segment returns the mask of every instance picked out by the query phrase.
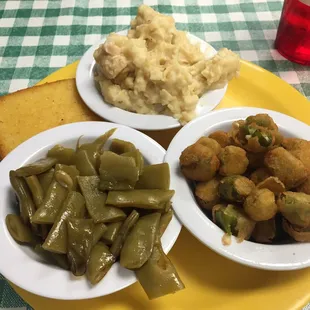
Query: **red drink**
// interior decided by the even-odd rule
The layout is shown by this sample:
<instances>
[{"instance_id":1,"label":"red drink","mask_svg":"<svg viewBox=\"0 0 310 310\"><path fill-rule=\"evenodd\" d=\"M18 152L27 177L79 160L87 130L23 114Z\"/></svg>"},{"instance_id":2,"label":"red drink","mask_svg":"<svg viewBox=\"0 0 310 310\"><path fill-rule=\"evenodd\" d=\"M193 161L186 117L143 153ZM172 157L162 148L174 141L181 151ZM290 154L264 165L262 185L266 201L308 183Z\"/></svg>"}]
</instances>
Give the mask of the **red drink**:
<instances>
[{"instance_id":1,"label":"red drink","mask_svg":"<svg viewBox=\"0 0 310 310\"><path fill-rule=\"evenodd\" d=\"M279 53L291 61L305 65L310 65L310 0L285 0L283 8L279 26L275 43L275 46Z\"/></svg>"}]
</instances>

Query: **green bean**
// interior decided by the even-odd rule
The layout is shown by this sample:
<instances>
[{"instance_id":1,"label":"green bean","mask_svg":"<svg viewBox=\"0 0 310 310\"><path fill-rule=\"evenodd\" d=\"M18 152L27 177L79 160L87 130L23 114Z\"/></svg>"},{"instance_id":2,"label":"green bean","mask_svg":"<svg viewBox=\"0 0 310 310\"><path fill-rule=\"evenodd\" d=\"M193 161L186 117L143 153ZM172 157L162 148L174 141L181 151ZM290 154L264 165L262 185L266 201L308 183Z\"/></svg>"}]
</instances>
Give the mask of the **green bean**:
<instances>
[{"instance_id":1,"label":"green bean","mask_svg":"<svg viewBox=\"0 0 310 310\"><path fill-rule=\"evenodd\" d=\"M116 128L113 128L108 131L104 134L99 137L94 141L90 143L86 143L80 146L78 142L77 150L85 150L89 159L91 163L95 168L99 166L100 162L99 163L100 152L103 147L107 141L113 134L116 130Z\"/></svg>"},{"instance_id":2,"label":"green bean","mask_svg":"<svg viewBox=\"0 0 310 310\"><path fill-rule=\"evenodd\" d=\"M38 209L42 202L44 198L44 193L42 188L36 175L32 175L25 178L27 184L32 194L32 197L35 205L37 209Z\"/></svg>"},{"instance_id":3,"label":"green bean","mask_svg":"<svg viewBox=\"0 0 310 310\"><path fill-rule=\"evenodd\" d=\"M121 251L120 260L120 265L128 269L135 269L139 268L144 265L151 255L154 245L155 241L155 237L158 232L159 225L161 214L159 213L151 213L151 214L140 217L136 224L126 238Z\"/></svg>"},{"instance_id":4,"label":"green bean","mask_svg":"<svg viewBox=\"0 0 310 310\"><path fill-rule=\"evenodd\" d=\"M136 150L136 148L134 144L130 142L118 139L113 139L111 143L110 150L110 151L115 153L117 154L121 154L131 152Z\"/></svg>"},{"instance_id":5,"label":"green bean","mask_svg":"<svg viewBox=\"0 0 310 310\"><path fill-rule=\"evenodd\" d=\"M65 188L71 191L73 187L73 181L71 177L65 172L60 170L59 170L55 172L55 180L61 185Z\"/></svg>"},{"instance_id":6,"label":"green bean","mask_svg":"<svg viewBox=\"0 0 310 310\"><path fill-rule=\"evenodd\" d=\"M78 182L86 201L86 206L89 214L95 223L104 222L117 222L126 218L126 214L121 210L117 208L109 206L105 206L107 194L99 191L98 187L100 181L99 177L95 176L85 176L83 177L78 177Z\"/></svg>"},{"instance_id":7,"label":"green bean","mask_svg":"<svg viewBox=\"0 0 310 310\"><path fill-rule=\"evenodd\" d=\"M118 207L132 207L148 209L157 209L155 210L165 209L166 205L170 200L174 194L174 190L135 190L131 191L109 191L106 203L110 205L114 205Z\"/></svg>"},{"instance_id":8,"label":"green bean","mask_svg":"<svg viewBox=\"0 0 310 310\"><path fill-rule=\"evenodd\" d=\"M107 225L107 229L105 233L103 235L101 239L105 244L110 245L113 243L117 236L120 229L122 225L122 222L114 222L116 223L111 223Z\"/></svg>"},{"instance_id":9,"label":"green bean","mask_svg":"<svg viewBox=\"0 0 310 310\"><path fill-rule=\"evenodd\" d=\"M45 172L52 168L57 162L57 159L53 158L43 158L33 163L20 168L16 170L16 176L21 177L26 177L28 176L40 174Z\"/></svg>"},{"instance_id":10,"label":"green bean","mask_svg":"<svg viewBox=\"0 0 310 310\"><path fill-rule=\"evenodd\" d=\"M148 261L140 268L135 270L136 276L147 295L149 299L153 299L169 294L174 293L185 288L185 287L176 270L169 258L165 254L162 248L160 243L155 243L152 253Z\"/></svg>"},{"instance_id":11,"label":"green bean","mask_svg":"<svg viewBox=\"0 0 310 310\"><path fill-rule=\"evenodd\" d=\"M67 253L67 248L68 240L66 228L66 224L65 222L67 218L83 218L85 213L85 199L80 193L72 191L68 195L62 206L62 207L56 218L54 223L43 245L44 249L49 251L58 253L63 254Z\"/></svg>"},{"instance_id":12,"label":"green bean","mask_svg":"<svg viewBox=\"0 0 310 310\"><path fill-rule=\"evenodd\" d=\"M95 167L90 160L86 151L84 150L78 150L76 154L76 166L79 171L81 176L90 176L97 175L97 173Z\"/></svg>"},{"instance_id":13,"label":"green bean","mask_svg":"<svg viewBox=\"0 0 310 310\"><path fill-rule=\"evenodd\" d=\"M53 224L62 205L68 194L68 190L62 186L55 180L53 180L49 187L47 192L41 205L39 209L37 210L32 218L32 223L43 224Z\"/></svg>"},{"instance_id":14,"label":"green bean","mask_svg":"<svg viewBox=\"0 0 310 310\"><path fill-rule=\"evenodd\" d=\"M137 189L157 189L168 190L170 186L170 173L169 166L167 163L164 163L160 164L145 166L142 175L140 176L138 181L135 187Z\"/></svg>"},{"instance_id":15,"label":"green bean","mask_svg":"<svg viewBox=\"0 0 310 310\"><path fill-rule=\"evenodd\" d=\"M107 230L107 226L106 225L102 223L97 223L99 224L95 224L93 232L93 245L96 245L97 243L102 237Z\"/></svg>"},{"instance_id":16,"label":"green bean","mask_svg":"<svg viewBox=\"0 0 310 310\"><path fill-rule=\"evenodd\" d=\"M140 151L138 150L134 150L136 151L133 151L121 154L121 156L130 157L132 157L134 159L139 172L139 175L142 175L144 167L144 159Z\"/></svg>"},{"instance_id":17,"label":"green bean","mask_svg":"<svg viewBox=\"0 0 310 310\"><path fill-rule=\"evenodd\" d=\"M40 183L43 190L44 194L45 195L53 179L55 170L54 168L51 169L41 174L37 175L39 182Z\"/></svg>"},{"instance_id":18,"label":"green bean","mask_svg":"<svg viewBox=\"0 0 310 310\"><path fill-rule=\"evenodd\" d=\"M25 224L29 223L32 219L33 216L35 212L35 206L31 196L31 194L27 185L24 179L18 177L15 171L10 171L9 175L10 181L11 184L17 196L19 201L20 213L22 219Z\"/></svg>"},{"instance_id":19,"label":"green bean","mask_svg":"<svg viewBox=\"0 0 310 310\"><path fill-rule=\"evenodd\" d=\"M139 214L137 211L133 210L123 223L110 249L111 252L114 256L116 258L118 257L123 246L123 244L126 238L130 231L139 219Z\"/></svg>"},{"instance_id":20,"label":"green bean","mask_svg":"<svg viewBox=\"0 0 310 310\"><path fill-rule=\"evenodd\" d=\"M20 216L13 214L8 214L5 220L7 228L10 234L14 240L20 243L31 243L34 241L34 237L30 228L24 224Z\"/></svg>"},{"instance_id":21,"label":"green bean","mask_svg":"<svg viewBox=\"0 0 310 310\"><path fill-rule=\"evenodd\" d=\"M68 250L67 254L71 271L75 276L79 276L83 275L86 271L87 264L92 246L93 242L93 232L94 226L93 221L88 219L84 219L68 218L66 222L67 223L68 241Z\"/></svg>"},{"instance_id":22,"label":"green bean","mask_svg":"<svg viewBox=\"0 0 310 310\"><path fill-rule=\"evenodd\" d=\"M70 165L74 165L75 163L75 150L70 148L66 148L60 145L55 145L53 148L48 151L47 156L48 157L55 158L61 164Z\"/></svg>"},{"instance_id":23,"label":"green bean","mask_svg":"<svg viewBox=\"0 0 310 310\"><path fill-rule=\"evenodd\" d=\"M61 164L57 164L55 167L55 179L56 177L56 173L57 171L61 171L62 174L65 173L70 177L72 181L72 185L71 190L76 191L77 189L77 177L78 177L80 173L76 166L72 165L70 166ZM69 183L71 183L69 179L68 181L68 177L65 177ZM59 177L61 178L59 175L58 178L60 181Z\"/></svg>"},{"instance_id":24,"label":"green bean","mask_svg":"<svg viewBox=\"0 0 310 310\"><path fill-rule=\"evenodd\" d=\"M121 156L109 151L104 151L100 158L101 163L99 171L100 173L100 190L126 190L133 189L137 181L139 176L139 172L134 159L131 157L127 157Z\"/></svg>"},{"instance_id":25,"label":"green bean","mask_svg":"<svg viewBox=\"0 0 310 310\"><path fill-rule=\"evenodd\" d=\"M164 233L169 224L172 219L173 215L173 210L171 209L165 213L161 215L159 227L159 234L161 238Z\"/></svg>"},{"instance_id":26,"label":"green bean","mask_svg":"<svg viewBox=\"0 0 310 310\"><path fill-rule=\"evenodd\" d=\"M106 274L109 270L115 261L114 257L109 250L108 247L101 242L99 242L92 248L87 266L87 272L86 274L88 279L92 285L96 284L97 283L102 280L102 279Z\"/></svg>"},{"instance_id":27,"label":"green bean","mask_svg":"<svg viewBox=\"0 0 310 310\"><path fill-rule=\"evenodd\" d=\"M38 209L42 203L44 198L44 192L42 187L37 176L33 175L25 178L27 184L32 194L32 196L36 209ZM39 225L35 230L40 232L41 237L45 239L48 233L48 227L45 225Z\"/></svg>"}]
</instances>

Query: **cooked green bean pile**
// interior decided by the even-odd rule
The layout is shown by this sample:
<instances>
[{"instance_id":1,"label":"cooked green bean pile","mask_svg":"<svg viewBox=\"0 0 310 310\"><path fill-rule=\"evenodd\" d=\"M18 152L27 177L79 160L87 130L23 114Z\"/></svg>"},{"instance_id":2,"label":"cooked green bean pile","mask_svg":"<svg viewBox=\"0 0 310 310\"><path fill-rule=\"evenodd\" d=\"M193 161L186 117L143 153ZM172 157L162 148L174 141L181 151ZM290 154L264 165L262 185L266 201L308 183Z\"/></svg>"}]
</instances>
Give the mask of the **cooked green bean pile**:
<instances>
[{"instance_id":1,"label":"cooked green bean pile","mask_svg":"<svg viewBox=\"0 0 310 310\"><path fill-rule=\"evenodd\" d=\"M77 143L76 150L57 145L48 151L47 157L33 163L10 172L10 181L19 201L20 215L10 214L6 217L7 228L11 235L18 243L29 244L36 252L47 260L71 272L76 276L86 275L90 283L94 285L102 279L117 260L124 267L135 271L136 275L149 298L152 299L181 290L184 286L175 268L163 251L160 239L172 219L173 213L170 200L174 194L174 190L169 190L170 182L169 167L167 163L145 166L142 154L132 143L112 138L110 150L103 150L104 146L116 129L112 129L92 142L84 144Z\"/></svg>"}]
</instances>

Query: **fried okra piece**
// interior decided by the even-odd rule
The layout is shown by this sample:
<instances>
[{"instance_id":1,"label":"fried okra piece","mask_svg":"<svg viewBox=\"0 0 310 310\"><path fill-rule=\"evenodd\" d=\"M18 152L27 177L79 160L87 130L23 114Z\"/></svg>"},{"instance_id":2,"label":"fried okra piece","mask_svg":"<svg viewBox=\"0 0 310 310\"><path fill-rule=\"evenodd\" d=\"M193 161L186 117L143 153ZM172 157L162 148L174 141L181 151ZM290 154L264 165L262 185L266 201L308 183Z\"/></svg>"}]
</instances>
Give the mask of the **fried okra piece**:
<instances>
[{"instance_id":1,"label":"fried okra piece","mask_svg":"<svg viewBox=\"0 0 310 310\"><path fill-rule=\"evenodd\" d=\"M284 231L286 231L295 241L300 242L309 242L310 240L310 227L302 228L292 224L288 221L285 219L284 218L282 224Z\"/></svg>"},{"instance_id":2,"label":"fried okra piece","mask_svg":"<svg viewBox=\"0 0 310 310\"><path fill-rule=\"evenodd\" d=\"M220 182L219 187L219 195L222 199L233 202L243 202L247 196L251 193L255 186L253 182L247 178L243 176L238 175L236 176L231 176L223 178Z\"/></svg>"},{"instance_id":3,"label":"fried okra piece","mask_svg":"<svg viewBox=\"0 0 310 310\"><path fill-rule=\"evenodd\" d=\"M266 169L268 168L261 167L263 168L259 168L253 172L250 176L250 180L256 185L263 181L269 177L270 177L270 172Z\"/></svg>"},{"instance_id":4,"label":"fried okra piece","mask_svg":"<svg viewBox=\"0 0 310 310\"><path fill-rule=\"evenodd\" d=\"M272 219L265 221L261 221L256 223L255 228L252 234L252 238L257 242L262 243L271 243L276 236L276 227L275 220L273 217Z\"/></svg>"},{"instance_id":5,"label":"fried okra piece","mask_svg":"<svg viewBox=\"0 0 310 310\"><path fill-rule=\"evenodd\" d=\"M279 194L285 191L285 187L283 183L276 177L270 176L272 177L269 177L258 184L257 183L257 188L260 189L264 188L268 189L275 194Z\"/></svg>"},{"instance_id":6,"label":"fried okra piece","mask_svg":"<svg viewBox=\"0 0 310 310\"><path fill-rule=\"evenodd\" d=\"M254 123L259 126L268 128L269 129L274 130L278 130L278 127L271 117L267 114L255 114L257 115L247 117L245 122L249 124Z\"/></svg>"},{"instance_id":7,"label":"fried okra piece","mask_svg":"<svg viewBox=\"0 0 310 310\"><path fill-rule=\"evenodd\" d=\"M310 177L308 177L306 181L296 188L297 192L302 192L306 194L310 195Z\"/></svg>"},{"instance_id":8,"label":"fried okra piece","mask_svg":"<svg viewBox=\"0 0 310 310\"><path fill-rule=\"evenodd\" d=\"M237 236L239 242L249 239L255 227L255 222L248 217L241 208L231 204L226 205L222 204L219 204L214 206L212 210L213 222L220 226L225 232L222 241L224 245L229 245L231 242L230 236L233 235Z\"/></svg>"},{"instance_id":9,"label":"fried okra piece","mask_svg":"<svg viewBox=\"0 0 310 310\"><path fill-rule=\"evenodd\" d=\"M310 226L310 195L302 193L288 191L281 194L277 201L277 203L279 210L282 214L284 218L294 225L305 228Z\"/></svg>"},{"instance_id":10,"label":"fried okra piece","mask_svg":"<svg viewBox=\"0 0 310 310\"><path fill-rule=\"evenodd\" d=\"M294 138L288 138L283 140L282 145L285 149L286 149L303 163L308 171L310 171L310 142L302 139Z\"/></svg>"},{"instance_id":11,"label":"fried okra piece","mask_svg":"<svg viewBox=\"0 0 310 310\"><path fill-rule=\"evenodd\" d=\"M208 181L212 179L215 175L219 167L219 161L217 157L211 149L201 144L195 143L185 149L182 153L180 157L180 164L181 170L185 177L191 180L200 181Z\"/></svg>"},{"instance_id":12,"label":"fried okra piece","mask_svg":"<svg viewBox=\"0 0 310 310\"><path fill-rule=\"evenodd\" d=\"M267 128L259 126L254 123L248 124L244 121L241 120L233 123L232 127L231 134L233 140L236 145L241 147L250 152L257 153L266 152L269 148L273 146L275 141L275 133Z\"/></svg>"},{"instance_id":13,"label":"fried okra piece","mask_svg":"<svg viewBox=\"0 0 310 310\"><path fill-rule=\"evenodd\" d=\"M278 177L280 181L284 183L285 187L288 189L294 188L300 185L305 182L308 176L308 172L305 167L303 163L289 152L281 147L279 147L269 151L265 156L264 162L266 167L267 167L273 176Z\"/></svg>"},{"instance_id":14,"label":"fried okra piece","mask_svg":"<svg viewBox=\"0 0 310 310\"><path fill-rule=\"evenodd\" d=\"M198 183L195 189L195 191L196 199L200 207L210 210L211 210L213 206L217 204L219 200L218 190L220 182L219 178L213 178L212 180L205 182Z\"/></svg>"},{"instance_id":15,"label":"fried okra piece","mask_svg":"<svg viewBox=\"0 0 310 310\"><path fill-rule=\"evenodd\" d=\"M246 170L248 166L249 162L246 155L246 151L239 147L233 146L227 146L221 151L219 155L220 165L219 173L224 176L238 175L242 175Z\"/></svg>"},{"instance_id":16,"label":"fried okra piece","mask_svg":"<svg viewBox=\"0 0 310 310\"><path fill-rule=\"evenodd\" d=\"M251 194L246 198L243 206L244 210L249 217L253 220L258 222L259 221L264 221L268 220L272 218L276 215L277 211L277 206L274 193L264 187L263 189L257 189L251 192Z\"/></svg>"},{"instance_id":17,"label":"fried okra piece","mask_svg":"<svg viewBox=\"0 0 310 310\"><path fill-rule=\"evenodd\" d=\"M271 117L266 114L258 114L254 116L249 116L245 121L241 120L234 122L232 126L231 135L233 140L235 144L242 147L250 152L257 153L265 152L272 147L276 145L280 145L282 138L281 134L279 133L277 125L274 122Z\"/></svg>"},{"instance_id":18,"label":"fried okra piece","mask_svg":"<svg viewBox=\"0 0 310 310\"><path fill-rule=\"evenodd\" d=\"M228 132L223 131L219 130L214 132L209 135L209 138L216 140L220 145L223 148L227 146L232 144L231 138Z\"/></svg>"},{"instance_id":19,"label":"fried okra piece","mask_svg":"<svg viewBox=\"0 0 310 310\"><path fill-rule=\"evenodd\" d=\"M215 155L218 155L221 151L221 147L219 143L215 140L211 138L206 137L202 137L198 139L196 143L203 145L209 148L213 151Z\"/></svg>"}]
</instances>

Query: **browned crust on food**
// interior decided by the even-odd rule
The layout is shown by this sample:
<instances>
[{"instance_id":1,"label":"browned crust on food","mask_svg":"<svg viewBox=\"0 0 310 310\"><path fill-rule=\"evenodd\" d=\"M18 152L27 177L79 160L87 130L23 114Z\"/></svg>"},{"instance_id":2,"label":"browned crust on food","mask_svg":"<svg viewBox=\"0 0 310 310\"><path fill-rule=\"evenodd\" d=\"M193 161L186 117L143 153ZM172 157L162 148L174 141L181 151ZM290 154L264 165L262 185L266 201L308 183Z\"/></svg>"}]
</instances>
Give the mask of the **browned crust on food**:
<instances>
[{"instance_id":1,"label":"browned crust on food","mask_svg":"<svg viewBox=\"0 0 310 310\"><path fill-rule=\"evenodd\" d=\"M79 95L76 88L75 79L67 79L32 87L22 90L0 97L0 159L5 157L11 151L20 144L35 135L48 129L56 127L60 125L76 122L89 121L98 121L102 120L87 107Z\"/></svg>"}]
</instances>

